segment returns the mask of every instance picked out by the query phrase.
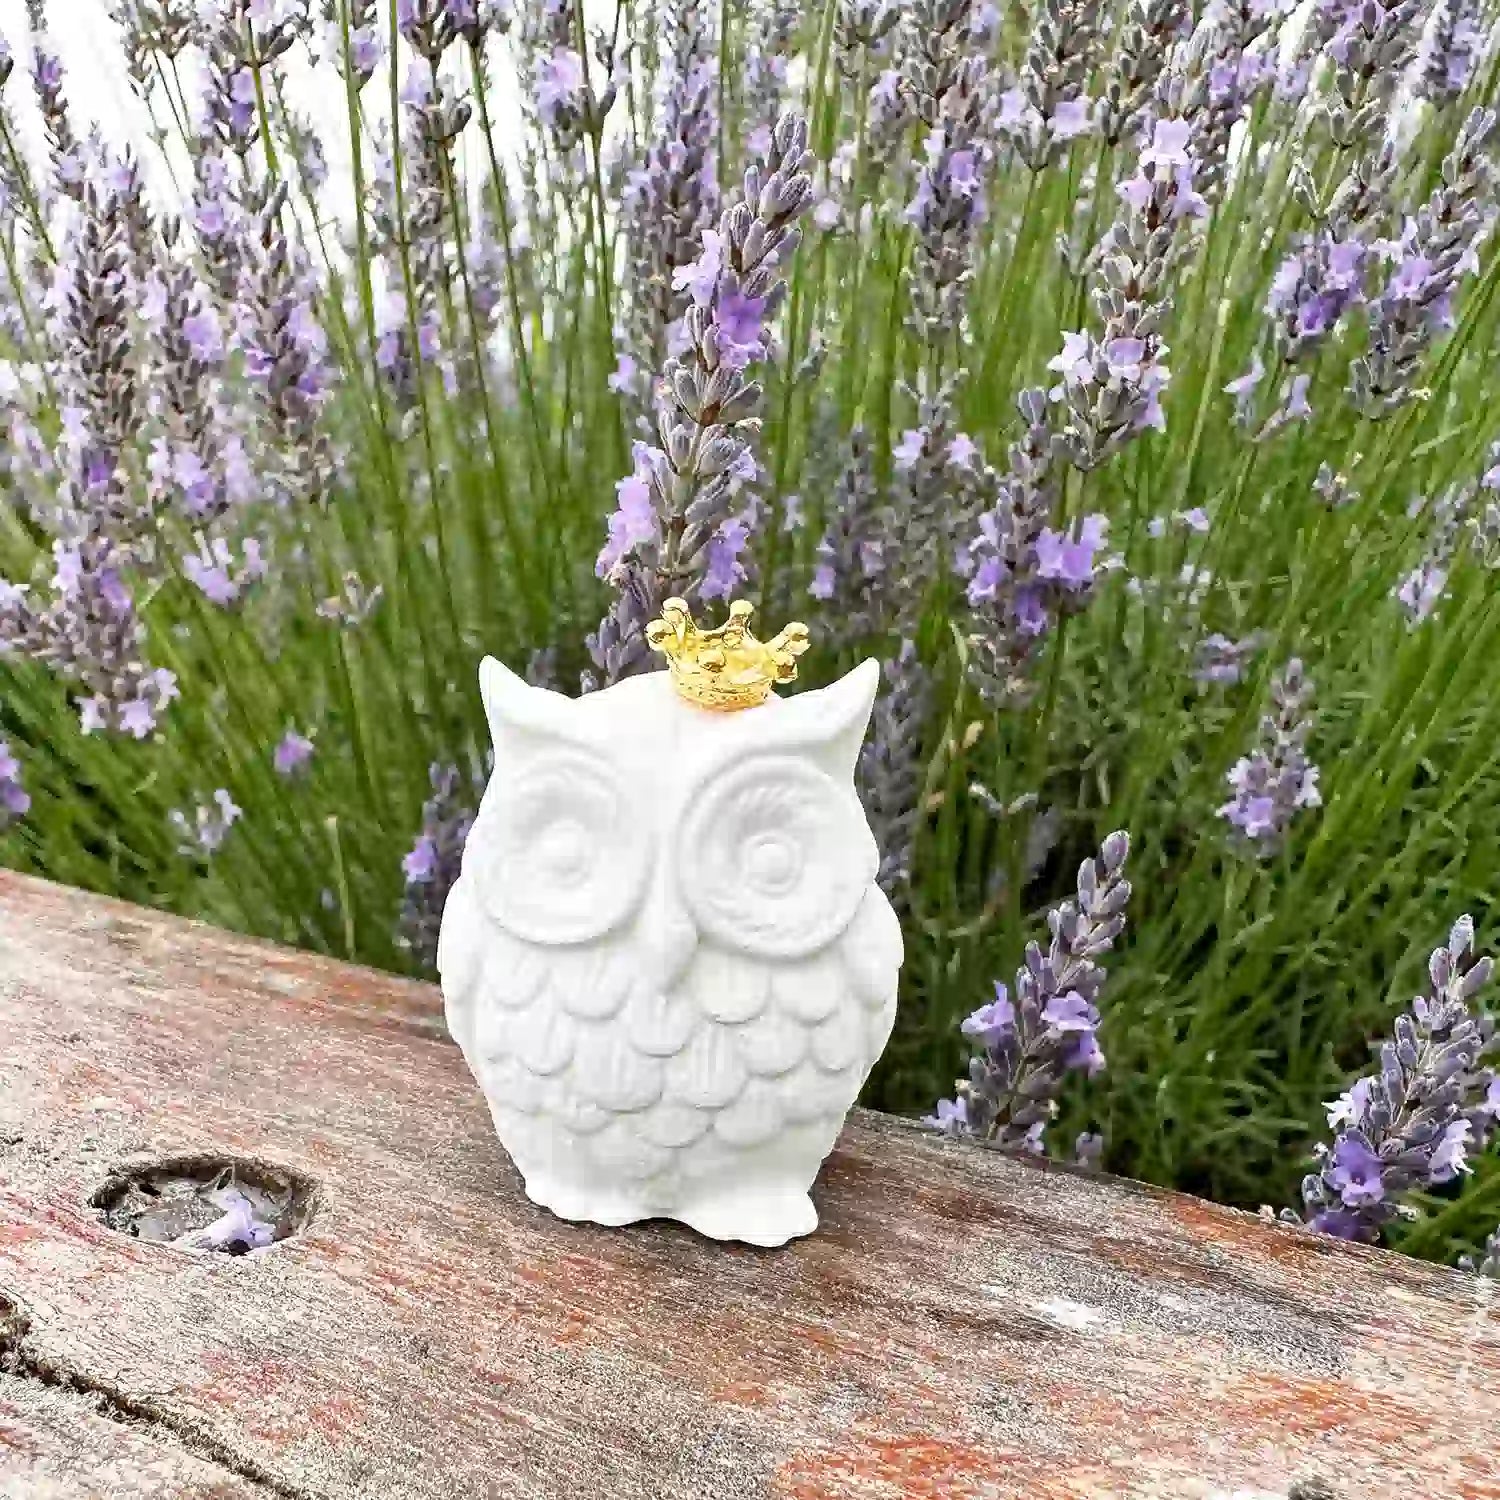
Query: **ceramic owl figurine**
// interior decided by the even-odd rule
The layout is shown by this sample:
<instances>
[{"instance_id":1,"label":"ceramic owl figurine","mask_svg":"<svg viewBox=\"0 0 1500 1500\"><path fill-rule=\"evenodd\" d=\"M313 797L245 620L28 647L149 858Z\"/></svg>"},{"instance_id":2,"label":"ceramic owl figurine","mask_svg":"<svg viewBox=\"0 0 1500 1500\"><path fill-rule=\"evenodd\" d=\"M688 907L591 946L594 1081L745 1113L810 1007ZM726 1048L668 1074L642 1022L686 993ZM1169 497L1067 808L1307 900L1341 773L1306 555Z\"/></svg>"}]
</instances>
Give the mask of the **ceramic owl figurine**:
<instances>
[{"instance_id":1,"label":"ceramic owl figurine","mask_svg":"<svg viewBox=\"0 0 1500 1500\"><path fill-rule=\"evenodd\" d=\"M672 666L572 700L528 684L491 658L480 667L481 692L494 741L495 765L443 917L438 959L449 1026L488 1098L498 1136L522 1173L529 1197L563 1218L618 1225L653 1217L675 1218L708 1236L770 1246L813 1231L818 1221L808 1190L892 1029L902 948L899 922L874 880L879 858L852 779L880 676L871 660L829 687L782 699L768 692L802 642L787 633L764 646L748 634L744 604L718 632L697 632L677 600L651 637Z\"/></svg>"}]
</instances>

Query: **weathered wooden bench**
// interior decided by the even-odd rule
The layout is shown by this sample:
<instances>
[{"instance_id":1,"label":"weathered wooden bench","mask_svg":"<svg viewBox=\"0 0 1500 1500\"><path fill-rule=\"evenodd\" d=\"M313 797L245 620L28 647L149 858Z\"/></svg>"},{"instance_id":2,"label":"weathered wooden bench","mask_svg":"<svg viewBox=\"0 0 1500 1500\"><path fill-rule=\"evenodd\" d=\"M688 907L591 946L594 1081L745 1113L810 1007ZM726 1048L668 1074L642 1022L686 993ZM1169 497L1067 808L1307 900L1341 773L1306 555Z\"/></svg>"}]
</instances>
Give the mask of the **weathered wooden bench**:
<instances>
[{"instance_id":1,"label":"weathered wooden bench","mask_svg":"<svg viewBox=\"0 0 1500 1500\"><path fill-rule=\"evenodd\" d=\"M290 952L7 874L0 882L0 1487L7 1500L47 1497L560 1497L831 1500L1235 1496L1500 1497L1500 1295L1476 1277L1330 1241L1192 1199L932 1137L899 1120L856 1113L817 1188L822 1230L782 1252L726 1248L670 1224L611 1231L561 1224L524 1200L429 987ZM293 1238L241 1257L144 1243L109 1227L92 1201L118 1168L186 1155L268 1162L311 1183L312 1216Z\"/></svg>"}]
</instances>

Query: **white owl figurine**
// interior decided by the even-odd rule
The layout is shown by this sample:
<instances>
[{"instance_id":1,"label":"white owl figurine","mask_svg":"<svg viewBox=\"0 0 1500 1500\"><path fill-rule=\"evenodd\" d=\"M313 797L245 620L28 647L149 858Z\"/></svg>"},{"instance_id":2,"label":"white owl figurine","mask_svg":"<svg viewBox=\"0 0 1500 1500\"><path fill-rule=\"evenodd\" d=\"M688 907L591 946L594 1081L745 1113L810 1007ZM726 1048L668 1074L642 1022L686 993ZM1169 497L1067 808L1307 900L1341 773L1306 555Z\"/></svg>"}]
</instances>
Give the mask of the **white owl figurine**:
<instances>
[{"instance_id":1,"label":"white owl figurine","mask_svg":"<svg viewBox=\"0 0 1500 1500\"><path fill-rule=\"evenodd\" d=\"M878 853L852 783L880 674L871 660L827 688L726 713L711 711L681 697L667 671L633 677L575 700L528 684L491 658L479 673L496 762L444 913L438 959L449 1027L487 1096L499 1138L521 1172L529 1198L563 1218L615 1226L658 1216L679 1220L711 1238L777 1246L817 1228L809 1188L891 1032L903 946L897 917L875 882Z\"/></svg>"}]
</instances>

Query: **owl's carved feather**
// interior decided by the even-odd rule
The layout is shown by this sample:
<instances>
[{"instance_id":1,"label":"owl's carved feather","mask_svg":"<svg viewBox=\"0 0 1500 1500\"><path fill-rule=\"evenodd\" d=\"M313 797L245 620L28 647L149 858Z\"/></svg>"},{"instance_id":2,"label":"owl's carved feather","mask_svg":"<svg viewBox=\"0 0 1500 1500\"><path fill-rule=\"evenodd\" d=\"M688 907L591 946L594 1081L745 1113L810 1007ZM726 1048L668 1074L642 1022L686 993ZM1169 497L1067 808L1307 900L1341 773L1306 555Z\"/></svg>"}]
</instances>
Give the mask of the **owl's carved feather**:
<instances>
[{"instance_id":1,"label":"owl's carved feather","mask_svg":"<svg viewBox=\"0 0 1500 1500\"><path fill-rule=\"evenodd\" d=\"M873 886L845 934L826 951L806 960L758 964L744 956L701 947L677 990L664 994L631 973L623 944L587 956L530 948L499 929L464 889L466 876L451 894L466 920L444 928L443 977L450 1024L494 1103L497 1128L525 1175L558 1172L559 1154L641 1186L643 1211L669 1213L718 1174L751 1163L786 1132L803 1133L813 1173L887 1040L893 1022L901 940L899 926L883 896ZM619 986L622 974L626 997L605 1006L580 998L573 986L595 981Z\"/></svg>"}]
</instances>

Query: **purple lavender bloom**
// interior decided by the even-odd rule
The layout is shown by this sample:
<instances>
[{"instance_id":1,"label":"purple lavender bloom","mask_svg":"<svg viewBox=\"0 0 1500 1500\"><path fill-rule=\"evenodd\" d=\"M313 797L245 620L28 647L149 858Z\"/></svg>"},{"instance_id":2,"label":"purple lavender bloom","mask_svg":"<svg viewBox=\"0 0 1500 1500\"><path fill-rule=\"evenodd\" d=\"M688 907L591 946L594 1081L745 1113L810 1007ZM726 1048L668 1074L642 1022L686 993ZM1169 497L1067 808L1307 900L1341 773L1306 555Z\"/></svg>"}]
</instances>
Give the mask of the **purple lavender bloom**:
<instances>
[{"instance_id":1,"label":"purple lavender bloom","mask_svg":"<svg viewBox=\"0 0 1500 1500\"><path fill-rule=\"evenodd\" d=\"M402 869L408 883L424 883L432 879L438 867L438 851L436 841L430 834L420 834L411 850L402 859Z\"/></svg>"},{"instance_id":2,"label":"purple lavender bloom","mask_svg":"<svg viewBox=\"0 0 1500 1500\"><path fill-rule=\"evenodd\" d=\"M723 238L719 231L709 228L703 231L701 253L695 260L678 268L673 277L673 289L688 291L695 306L707 307L713 299L723 270Z\"/></svg>"},{"instance_id":3,"label":"purple lavender bloom","mask_svg":"<svg viewBox=\"0 0 1500 1500\"><path fill-rule=\"evenodd\" d=\"M1445 595L1452 570L1458 558L1466 529L1473 532L1477 526L1470 514L1474 493L1473 486L1454 486L1432 502L1419 498L1410 506L1409 514L1415 517L1425 512L1430 515L1431 523L1421 559L1392 592L1405 610L1409 626L1414 628L1426 622Z\"/></svg>"},{"instance_id":4,"label":"purple lavender bloom","mask_svg":"<svg viewBox=\"0 0 1500 1500\"><path fill-rule=\"evenodd\" d=\"M1264 637L1258 632L1239 640L1234 640L1222 634L1214 633L1197 642L1194 651L1193 679L1201 684L1233 685L1243 679L1248 661L1264 642Z\"/></svg>"},{"instance_id":5,"label":"purple lavender bloom","mask_svg":"<svg viewBox=\"0 0 1500 1500\"><path fill-rule=\"evenodd\" d=\"M428 769L432 794L424 804L421 830L401 864L407 887L398 922L398 943L409 951L421 967L430 969L435 961L443 908L450 890L460 871L463 849L472 826L483 785L482 778L463 778L457 766L435 763Z\"/></svg>"},{"instance_id":6,"label":"purple lavender bloom","mask_svg":"<svg viewBox=\"0 0 1500 1500\"><path fill-rule=\"evenodd\" d=\"M942 1099L937 1102L934 1114L922 1118L920 1123L945 1134L959 1136L971 1134L967 1111L967 1100L960 1096L957 1100Z\"/></svg>"},{"instance_id":7,"label":"purple lavender bloom","mask_svg":"<svg viewBox=\"0 0 1500 1500\"><path fill-rule=\"evenodd\" d=\"M1450 103L1462 96L1469 84L1477 62L1485 51L1487 43L1482 6L1475 0L1444 0L1437 7L1425 57L1424 80L1426 95L1439 104Z\"/></svg>"},{"instance_id":8,"label":"purple lavender bloom","mask_svg":"<svg viewBox=\"0 0 1500 1500\"><path fill-rule=\"evenodd\" d=\"M179 853L194 857L209 858L218 852L234 824L240 820L243 811L233 802L227 790L219 789L213 793L211 803L195 807L191 820L183 811L173 809L168 816L169 823L179 834Z\"/></svg>"},{"instance_id":9,"label":"purple lavender bloom","mask_svg":"<svg viewBox=\"0 0 1500 1500\"><path fill-rule=\"evenodd\" d=\"M1488 149L1497 117L1489 108L1475 108L1468 116L1442 166L1440 184L1406 225L1398 245L1399 263L1380 295L1370 303L1368 351L1351 362L1347 389L1357 408L1366 416L1380 418L1415 398L1419 366L1437 334L1453 324L1452 302L1463 279L1477 268L1476 247L1489 230L1493 215L1493 170Z\"/></svg>"},{"instance_id":10,"label":"purple lavender bloom","mask_svg":"<svg viewBox=\"0 0 1500 1500\"><path fill-rule=\"evenodd\" d=\"M616 483L617 509L609 518L607 541L596 562L596 574L602 578L608 578L623 558L638 548L656 542L659 538L657 517L651 497L650 476L655 463L665 460L665 455L659 450L639 442L635 446L635 467L632 473Z\"/></svg>"},{"instance_id":11,"label":"purple lavender bloom","mask_svg":"<svg viewBox=\"0 0 1500 1500\"><path fill-rule=\"evenodd\" d=\"M5 740L0 739L0 828L25 815L31 807L31 798L22 784L20 764Z\"/></svg>"},{"instance_id":12,"label":"purple lavender bloom","mask_svg":"<svg viewBox=\"0 0 1500 1500\"><path fill-rule=\"evenodd\" d=\"M1321 1145L1316 1152L1317 1171L1304 1178L1302 1194L1309 1227L1344 1238L1378 1244L1385 1224L1409 1211L1402 1200L1412 1191L1441 1184L1468 1170L1468 1156L1486 1148L1496 1120L1488 1102L1496 1087L1496 1074L1484 1061L1500 1050L1493 1020L1471 1004L1492 973L1492 960L1473 956L1473 921L1465 915L1454 925L1447 943L1433 952L1428 965L1429 986L1395 1022L1392 1036L1380 1046L1378 1071L1361 1078L1328 1109L1329 1124L1337 1131L1332 1145Z\"/></svg>"},{"instance_id":13,"label":"purple lavender bloom","mask_svg":"<svg viewBox=\"0 0 1500 1500\"><path fill-rule=\"evenodd\" d=\"M631 390L636 378L638 368L636 362L629 354L622 352L617 355L617 365L615 370L607 379L607 386L613 393L622 394Z\"/></svg>"},{"instance_id":14,"label":"purple lavender bloom","mask_svg":"<svg viewBox=\"0 0 1500 1500\"><path fill-rule=\"evenodd\" d=\"M560 112L573 108L583 95L585 77L581 55L571 48L558 47L548 55L537 59L534 68L534 87L538 112L544 123L551 125L556 121Z\"/></svg>"},{"instance_id":15,"label":"purple lavender bloom","mask_svg":"<svg viewBox=\"0 0 1500 1500\"><path fill-rule=\"evenodd\" d=\"M1331 1155L1325 1177L1329 1186L1337 1189L1345 1206L1356 1209L1380 1202L1385 1195L1380 1159L1364 1140L1356 1135L1345 1135L1340 1138Z\"/></svg>"},{"instance_id":16,"label":"purple lavender bloom","mask_svg":"<svg viewBox=\"0 0 1500 1500\"><path fill-rule=\"evenodd\" d=\"M809 590L813 597L830 604L820 624L831 650L837 651L874 637L881 631L886 613L881 578L885 569L884 540L886 518L873 473L872 457L864 429L857 426L849 434L847 455L829 504L827 527L817 549L818 560Z\"/></svg>"},{"instance_id":17,"label":"purple lavender bloom","mask_svg":"<svg viewBox=\"0 0 1500 1500\"><path fill-rule=\"evenodd\" d=\"M1272 711L1261 719L1259 743L1250 755L1240 758L1225 776L1235 796L1217 810L1219 815L1232 825L1243 845L1267 854L1279 848L1298 811L1321 806L1318 768L1307 759L1305 745L1311 726L1312 685L1303 675L1302 663L1294 658L1272 680L1270 688Z\"/></svg>"},{"instance_id":18,"label":"purple lavender bloom","mask_svg":"<svg viewBox=\"0 0 1500 1500\"><path fill-rule=\"evenodd\" d=\"M893 448L892 455L895 466L898 471L910 470L923 455L926 439L925 435L921 429L907 429L903 434L902 441Z\"/></svg>"},{"instance_id":19,"label":"purple lavender bloom","mask_svg":"<svg viewBox=\"0 0 1500 1500\"><path fill-rule=\"evenodd\" d=\"M302 770L312 758L315 748L313 741L290 726L276 746L273 756L273 767L279 775L290 776Z\"/></svg>"},{"instance_id":20,"label":"purple lavender bloom","mask_svg":"<svg viewBox=\"0 0 1500 1500\"><path fill-rule=\"evenodd\" d=\"M1192 159L1188 149L1192 131L1191 122L1187 119L1164 118L1156 120L1150 142L1140 154L1140 163L1143 168L1149 166L1173 168L1188 165Z\"/></svg>"},{"instance_id":21,"label":"purple lavender bloom","mask_svg":"<svg viewBox=\"0 0 1500 1500\"><path fill-rule=\"evenodd\" d=\"M375 25L366 25L354 29L350 34L350 58L357 81L361 86L369 80L379 66L385 52L383 38Z\"/></svg>"},{"instance_id":22,"label":"purple lavender bloom","mask_svg":"<svg viewBox=\"0 0 1500 1500\"><path fill-rule=\"evenodd\" d=\"M1008 988L1002 981L995 981L995 999L973 1013L962 1022L960 1028L962 1034L974 1040L987 1049L997 1046L1013 1032L1016 1024L1016 1011L1009 998Z\"/></svg>"},{"instance_id":23,"label":"purple lavender bloom","mask_svg":"<svg viewBox=\"0 0 1500 1500\"><path fill-rule=\"evenodd\" d=\"M1122 831L1107 838L1097 859L1085 860L1079 871L1076 899L1063 902L1047 914L1051 940L1046 953L1034 942L1027 946L1024 965L1017 971L1013 994L997 983L994 1000L970 1016L960 1029L980 1046L953 1101L943 1100L923 1123L954 1135L971 1135L1036 1152L1044 1149L1045 1129L1057 1112L1056 1098L1068 1073L1096 1074L1106 1064L1095 1034L1100 1023L1097 1001L1107 975L1097 960L1110 950L1123 931L1131 886L1122 877L1130 842Z\"/></svg>"},{"instance_id":24,"label":"purple lavender bloom","mask_svg":"<svg viewBox=\"0 0 1500 1500\"><path fill-rule=\"evenodd\" d=\"M749 539L750 525L740 516L725 521L708 545L705 571L700 587L700 596L707 600L728 600L747 574L742 557Z\"/></svg>"},{"instance_id":25,"label":"purple lavender bloom","mask_svg":"<svg viewBox=\"0 0 1500 1500\"><path fill-rule=\"evenodd\" d=\"M1074 99L1061 101L1048 121L1049 129L1054 140L1067 142L1089 132L1091 126L1091 105L1088 97L1079 97Z\"/></svg>"},{"instance_id":26,"label":"purple lavender bloom","mask_svg":"<svg viewBox=\"0 0 1500 1500\"><path fill-rule=\"evenodd\" d=\"M1062 534L1045 527L1034 543L1036 575L1043 580L1054 581L1071 590L1085 590L1095 582L1095 557L1105 544L1107 521L1102 515L1095 514L1083 518Z\"/></svg>"},{"instance_id":27,"label":"purple lavender bloom","mask_svg":"<svg viewBox=\"0 0 1500 1500\"><path fill-rule=\"evenodd\" d=\"M721 357L731 369L744 369L751 361L765 358L764 323L769 298L763 297L747 297L738 292L731 292L720 299L718 310L718 349Z\"/></svg>"}]
</instances>

